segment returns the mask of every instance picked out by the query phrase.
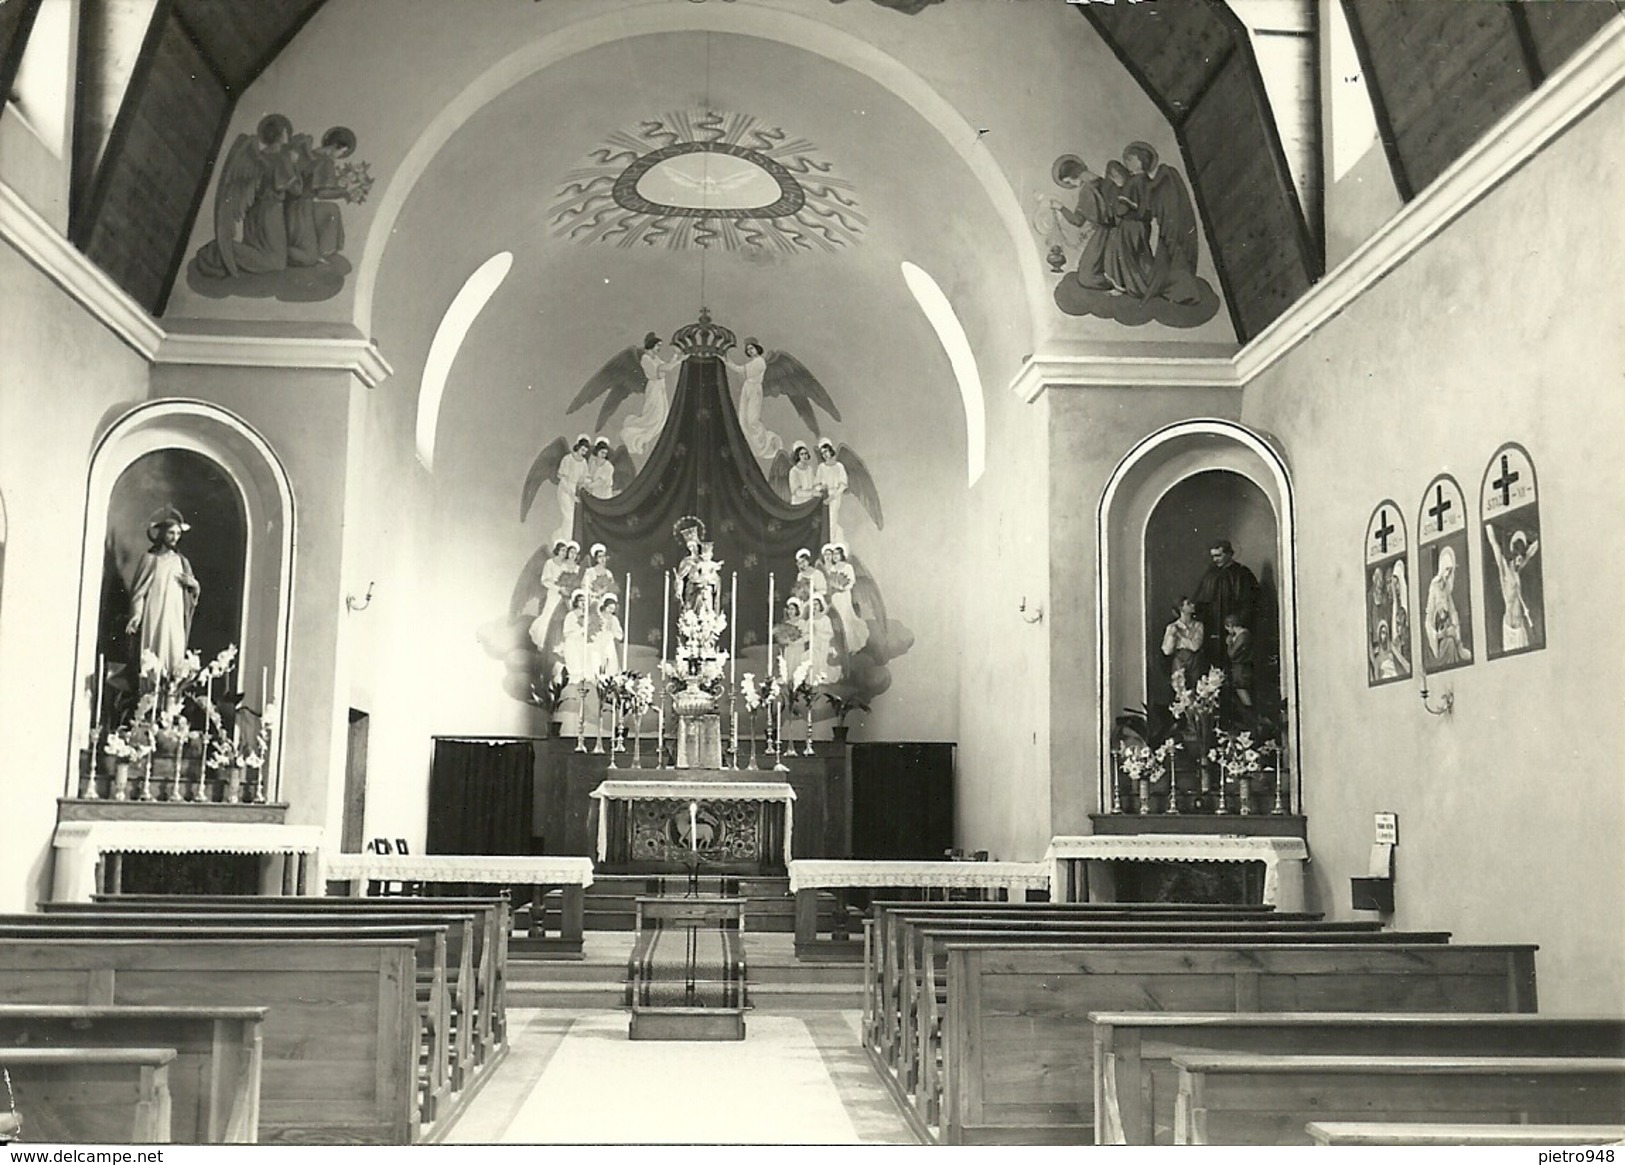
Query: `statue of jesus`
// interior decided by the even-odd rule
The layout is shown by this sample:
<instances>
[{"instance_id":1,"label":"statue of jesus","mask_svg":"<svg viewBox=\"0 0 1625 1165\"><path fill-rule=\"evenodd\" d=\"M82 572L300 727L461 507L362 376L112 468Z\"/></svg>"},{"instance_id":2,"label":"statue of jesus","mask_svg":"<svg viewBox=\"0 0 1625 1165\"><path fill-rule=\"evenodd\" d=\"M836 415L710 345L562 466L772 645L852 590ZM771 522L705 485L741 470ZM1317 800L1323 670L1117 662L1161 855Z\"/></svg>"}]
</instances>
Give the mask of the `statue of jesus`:
<instances>
[{"instance_id":1,"label":"statue of jesus","mask_svg":"<svg viewBox=\"0 0 1625 1165\"><path fill-rule=\"evenodd\" d=\"M157 658L161 674L169 675L178 670L184 659L200 588L189 561L176 549L182 534L190 528L176 508L167 506L155 514L146 528L150 546L140 559L131 591L132 612L126 628L127 634L139 637L135 645L136 667L147 651Z\"/></svg>"}]
</instances>

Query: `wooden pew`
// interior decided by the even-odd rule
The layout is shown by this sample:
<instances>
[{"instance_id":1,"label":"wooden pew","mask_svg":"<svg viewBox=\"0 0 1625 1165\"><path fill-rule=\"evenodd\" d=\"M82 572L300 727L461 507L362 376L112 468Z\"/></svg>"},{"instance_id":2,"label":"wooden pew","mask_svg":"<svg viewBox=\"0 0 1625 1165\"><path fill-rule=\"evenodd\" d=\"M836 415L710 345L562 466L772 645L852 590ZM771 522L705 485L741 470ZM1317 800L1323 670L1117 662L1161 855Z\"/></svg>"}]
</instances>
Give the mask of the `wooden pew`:
<instances>
[{"instance_id":1,"label":"wooden pew","mask_svg":"<svg viewBox=\"0 0 1625 1165\"><path fill-rule=\"evenodd\" d=\"M118 939L134 939L150 936L174 938L203 937L266 937L295 943L309 938L404 937L415 940L417 954L414 984L421 1028L423 1108L425 1120L434 1121L444 1114L450 1099L457 1054L453 1038L447 960L449 927L445 925L370 924L368 919L300 925L294 921L260 916L234 916L203 919L141 917L93 915L0 915L0 939L66 936ZM463 942L464 984L471 980L466 967L468 945Z\"/></svg>"},{"instance_id":2,"label":"wooden pew","mask_svg":"<svg viewBox=\"0 0 1625 1165\"><path fill-rule=\"evenodd\" d=\"M1356 1145L1389 1147L1449 1145L1466 1146L1579 1146L1619 1144L1625 1141L1625 1125L1571 1125L1400 1123L1374 1122L1333 1122L1316 1120L1308 1123L1307 1130L1315 1145Z\"/></svg>"},{"instance_id":3,"label":"wooden pew","mask_svg":"<svg viewBox=\"0 0 1625 1165\"><path fill-rule=\"evenodd\" d=\"M15 1104L24 1121L24 1132L30 1139L76 1143L166 1144L171 1142L171 1098L168 1073L177 1053L173 1048L129 1047L79 1048L7 1048L0 1048L0 1067L9 1073Z\"/></svg>"},{"instance_id":4,"label":"wooden pew","mask_svg":"<svg viewBox=\"0 0 1625 1165\"><path fill-rule=\"evenodd\" d=\"M1239 1013L1213 1014L1120 1011L1091 1013L1094 1043L1096 1144L1172 1144L1178 1077L1172 1056L1189 1050L1297 1055L1316 1053L1343 1055L1458 1055L1535 1056L1573 1055L1625 1057L1625 1018L1557 1018L1534 1014Z\"/></svg>"},{"instance_id":5,"label":"wooden pew","mask_svg":"<svg viewBox=\"0 0 1625 1165\"><path fill-rule=\"evenodd\" d=\"M896 1064L901 1032L896 1022L903 979L903 944L898 941L899 929L906 920L970 921L979 918L1063 922L1109 921L1180 924L1224 921L1319 922L1322 915L1280 913L1269 907L1177 908L1163 904L1148 908L1139 904L1013 904L880 902L874 905L874 926L866 941L869 953L865 956L865 994L872 1025L867 1042L887 1063ZM1379 923L1359 923L1374 931Z\"/></svg>"},{"instance_id":6,"label":"wooden pew","mask_svg":"<svg viewBox=\"0 0 1625 1165\"><path fill-rule=\"evenodd\" d=\"M1087 1144L1093 1140L1093 1035L1089 1013L1130 1009L1178 1011L1535 1011L1535 956L1533 945L1279 944L1202 945L1170 943L1134 946L949 945L948 951L948 1001L944 1035L944 1138L950 1143Z\"/></svg>"},{"instance_id":7,"label":"wooden pew","mask_svg":"<svg viewBox=\"0 0 1625 1165\"><path fill-rule=\"evenodd\" d=\"M12 938L0 944L0 1002L35 1004L253 1006L266 1008L260 1123L261 1142L408 1144L418 1138L424 1118L418 1085L418 1060L422 1039L415 987L417 940L409 937L318 937L292 942L277 938L167 938L148 935L138 939Z\"/></svg>"},{"instance_id":8,"label":"wooden pew","mask_svg":"<svg viewBox=\"0 0 1625 1165\"><path fill-rule=\"evenodd\" d=\"M0 1048L60 1048L173 1047L176 1055L168 1070L172 1109L171 1139L175 1143L254 1143L258 1138L262 1059L261 1028L267 1009L260 1007L114 1007L0 1004Z\"/></svg>"},{"instance_id":9,"label":"wooden pew","mask_svg":"<svg viewBox=\"0 0 1625 1165\"><path fill-rule=\"evenodd\" d=\"M67 910L47 910L44 915L0 915L0 925L57 924L68 926L134 926L164 928L210 927L246 930L295 927L329 928L348 933L359 927L421 927L445 929L445 985L446 1013L443 1019L437 1006L431 1013L430 1024L445 1027L446 1075L449 1091L463 1091L475 1071L478 994L473 959L482 920L472 912L393 911L385 908L362 914L338 914L328 911L228 911L206 908L195 911L159 911L143 906L127 908L111 903L103 905L77 903ZM425 1006L433 1007L435 970L431 950L419 967L419 984Z\"/></svg>"},{"instance_id":10,"label":"wooden pew","mask_svg":"<svg viewBox=\"0 0 1625 1165\"><path fill-rule=\"evenodd\" d=\"M905 926L905 990L912 984L913 1005L902 1010L905 1029L902 1070L928 1124L935 1124L939 1113L941 1040L947 1000L946 973L948 947L970 943L998 945L1014 941L1063 945L1094 944L1168 943L1225 946L1248 943L1304 943L1346 945L1395 944L1422 945L1445 944L1450 936L1445 932L1368 931L1335 924L1238 925L1228 930L1209 929L1207 924L1156 931L1137 927L1117 929L1118 924L1108 923L1096 928L1040 933L966 927L942 928L908 922Z\"/></svg>"},{"instance_id":11,"label":"wooden pew","mask_svg":"<svg viewBox=\"0 0 1625 1165\"><path fill-rule=\"evenodd\" d=\"M390 913L475 910L484 918L474 954L480 1026L475 1030L482 1063L492 1050L506 1049L506 976L510 937L513 931L512 904L506 896L399 898L386 900L340 897L196 895L120 895L99 895L91 903L41 903L42 911L63 912L114 904L121 909L185 910L201 913L205 911L237 911L248 907L255 911L370 913L385 907Z\"/></svg>"},{"instance_id":12,"label":"wooden pew","mask_svg":"<svg viewBox=\"0 0 1625 1165\"><path fill-rule=\"evenodd\" d=\"M1138 917L1081 915L1071 918L1008 919L997 916L938 915L935 911L887 910L884 920L888 936L883 945L880 991L877 1011L882 1023L881 1038L885 1060L894 1066L911 1055L916 1031L911 1015L911 1003L918 1004L923 973L918 936L923 928L949 929L1006 936L1009 941L1021 941L1029 935L1035 941L1065 941L1064 936L1078 932L1162 935L1171 931L1192 934L1231 935L1242 929L1257 933L1378 934L1382 928L1377 922L1327 923L1280 917L1216 921L1203 917L1185 919L1170 911L1150 920Z\"/></svg>"},{"instance_id":13,"label":"wooden pew","mask_svg":"<svg viewBox=\"0 0 1625 1165\"><path fill-rule=\"evenodd\" d=\"M1277 1056L1242 1053L1188 1052L1173 1056L1179 1075L1175 1125L1175 1144L1312 1144L1305 1127L1311 1119L1354 1119L1377 1112L1395 1120L1488 1123L1598 1124L1617 1120L1625 1110L1625 1059L1609 1057L1509 1057Z\"/></svg>"}]
</instances>

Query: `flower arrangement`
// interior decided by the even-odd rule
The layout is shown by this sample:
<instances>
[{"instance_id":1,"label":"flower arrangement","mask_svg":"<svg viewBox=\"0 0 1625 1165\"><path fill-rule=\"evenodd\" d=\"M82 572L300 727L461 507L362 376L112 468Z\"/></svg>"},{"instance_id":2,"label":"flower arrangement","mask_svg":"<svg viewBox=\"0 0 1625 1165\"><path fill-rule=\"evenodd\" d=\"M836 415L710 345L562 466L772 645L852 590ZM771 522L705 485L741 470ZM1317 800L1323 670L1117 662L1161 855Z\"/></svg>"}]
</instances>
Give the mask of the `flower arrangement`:
<instances>
[{"instance_id":1,"label":"flower arrangement","mask_svg":"<svg viewBox=\"0 0 1625 1165\"><path fill-rule=\"evenodd\" d=\"M353 204L360 204L365 202L374 183L374 178L370 171L370 163L364 161L356 162L346 161L337 166L335 175L338 185L343 191L344 200Z\"/></svg>"},{"instance_id":2,"label":"flower arrangement","mask_svg":"<svg viewBox=\"0 0 1625 1165\"><path fill-rule=\"evenodd\" d=\"M820 695L818 689L827 683L827 677L822 671L814 673L811 667L811 661L803 661L795 670L790 683L788 693L788 703L792 712L803 709L810 711L813 703Z\"/></svg>"},{"instance_id":3,"label":"flower arrangement","mask_svg":"<svg viewBox=\"0 0 1625 1165\"><path fill-rule=\"evenodd\" d=\"M1177 740L1170 738L1154 749L1140 741L1125 740L1117 749L1120 772L1132 782L1155 780L1160 772L1166 768L1174 753L1182 748Z\"/></svg>"},{"instance_id":4,"label":"flower arrangement","mask_svg":"<svg viewBox=\"0 0 1625 1165\"><path fill-rule=\"evenodd\" d=\"M1233 732L1220 727L1215 733L1216 743L1207 753L1207 758L1217 764L1225 776L1238 778L1260 772L1261 746L1255 744L1250 731Z\"/></svg>"},{"instance_id":5,"label":"flower arrangement","mask_svg":"<svg viewBox=\"0 0 1625 1165\"><path fill-rule=\"evenodd\" d=\"M623 715L639 716L648 711L655 703L655 692L652 677L632 671L614 673L601 673L597 682L597 691L600 701L606 706L612 706Z\"/></svg>"},{"instance_id":6,"label":"flower arrangement","mask_svg":"<svg viewBox=\"0 0 1625 1165\"><path fill-rule=\"evenodd\" d=\"M154 747L143 727L128 725L109 733L104 745L104 752L118 761L137 763L142 762Z\"/></svg>"},{"instance_id":7,"label":"flower arrangement","mask_svg":"<svg viewBox=\"0 0 1625 1165\"><path fill-rule=\"evenodd\" d=\"M1185 719L1194 724L1213 715L1217 711L1221 690L1225 682L1223 670L1213 667L1198 679L1194 689L1187 686L1182 672L1176 671L1173 676L1174 699L1170 707L1170 713L1177 719Z\"/></svg>"},{"instance_id":8,"label":"flower arrangement","mask_svg":"<svg viewBox=\"0 0 1625 1165\"><path fill-rule=\"evenodd\" d=\"M250 744L241 744L232 734L210 739L210 750L206 762L208 768L217 770L241 767L251 769L262 768L269 751L270 729L263 725Z\"/></svg>"}]
</instances>

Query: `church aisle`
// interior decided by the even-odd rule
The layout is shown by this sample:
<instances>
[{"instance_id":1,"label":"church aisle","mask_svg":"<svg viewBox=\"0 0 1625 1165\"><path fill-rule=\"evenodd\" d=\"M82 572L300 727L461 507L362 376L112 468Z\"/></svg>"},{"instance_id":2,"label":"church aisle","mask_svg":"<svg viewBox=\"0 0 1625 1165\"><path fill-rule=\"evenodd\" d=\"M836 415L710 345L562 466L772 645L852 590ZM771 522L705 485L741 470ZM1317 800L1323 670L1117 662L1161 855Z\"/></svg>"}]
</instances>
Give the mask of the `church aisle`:
<instances>
[{"instance_id":1,"label":"church aisle","mask_svg":"<svg viewBox=\"0 0 1625 1165\"><path fill-rule=\"evenodd\" d=\"M445 1144L912 1144L916 1141L861 1050L857 1012L818 1011L803 1015L749 1014L744 1042L629 1041L627 1013L609 1010L509 1009L513 1049L445 1137Z\"/></svg>"}]
</instances>

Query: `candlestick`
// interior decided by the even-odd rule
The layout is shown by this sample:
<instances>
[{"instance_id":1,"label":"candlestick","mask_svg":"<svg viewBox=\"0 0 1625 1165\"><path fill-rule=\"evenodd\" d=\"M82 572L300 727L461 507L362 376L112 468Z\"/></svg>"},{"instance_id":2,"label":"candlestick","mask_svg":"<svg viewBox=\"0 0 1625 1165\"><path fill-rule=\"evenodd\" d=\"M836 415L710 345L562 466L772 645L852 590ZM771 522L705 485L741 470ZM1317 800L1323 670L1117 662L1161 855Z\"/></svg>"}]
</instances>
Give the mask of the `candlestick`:
<instances>
[{"instance_id":1,"label":"candlestick","mask_svg":"<svg viewBox=\"0 0 1625 1165\"><path fill-rule=\"evenodd\" d=\"M626 575L625 590L625 599L622 606L623 626L623 634L621 660L621 671L627 671L631 624L630 615L631 591L631 574L629 571Z\"/></svg>"}]
</instances>

